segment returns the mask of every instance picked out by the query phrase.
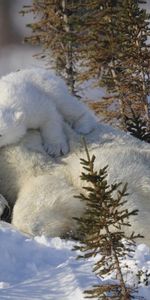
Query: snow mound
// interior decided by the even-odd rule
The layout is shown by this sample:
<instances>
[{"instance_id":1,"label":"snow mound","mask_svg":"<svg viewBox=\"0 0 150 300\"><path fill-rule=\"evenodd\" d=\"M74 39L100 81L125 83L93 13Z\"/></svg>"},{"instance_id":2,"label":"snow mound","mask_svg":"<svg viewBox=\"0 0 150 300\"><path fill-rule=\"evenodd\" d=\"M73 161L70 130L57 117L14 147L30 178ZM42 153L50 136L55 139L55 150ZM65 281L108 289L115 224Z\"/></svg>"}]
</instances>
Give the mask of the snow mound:
<instances>
[{"instance_id":1,"label":"snow mound","mask_svg":"<svg viewBox=\"0 0 150 300\"><path fill-rule=\"evenodd\" d=\"M91 270L92 260L87 264L75 260L76 254L72 249L75 242L69 241L65 241L58 238L48 239L43 236L39 237L31 238L20 233L10 225L0 221L0 299L9 299L13 300L28 299L54 299L52 300L59 299L84 299L82 292L87 286L96 282Z\"/></svg>"},{"instance_id":2,"label":"snow mound","mask_svg":"<svg viewBox=\"0 0 150 300\"><path fill-rule=\"evenodd\" d=\"M43 236L39 236L32 238L22 234L19 232L12 226L4 222L0 222L0 299L2 300L6 299L17 300L23 299L28 300L33 299L42 300L46 299L51 300L83 300L84 299L83 291L99 281L92 272L92 267L96 259L90 259L87 261L76 260L77 253L71 250L76 243L72 241L65 241L59 238L47 238ZM145 245L140 243L137 247L133 258L126 258L122 261L122 265L128 284L136 284L137 277L136 274L139 269L150 273L150 249ZM145 285L141 282L138 296L145 296L144 300L149 300L150 291L150 287ZM114 280L113 274L102 280ZM144 281L144 277L140 279ZM128 264L128 271L126 267ZM133 272L129 271L130 268Z\"/></svg>"}]
</instances>

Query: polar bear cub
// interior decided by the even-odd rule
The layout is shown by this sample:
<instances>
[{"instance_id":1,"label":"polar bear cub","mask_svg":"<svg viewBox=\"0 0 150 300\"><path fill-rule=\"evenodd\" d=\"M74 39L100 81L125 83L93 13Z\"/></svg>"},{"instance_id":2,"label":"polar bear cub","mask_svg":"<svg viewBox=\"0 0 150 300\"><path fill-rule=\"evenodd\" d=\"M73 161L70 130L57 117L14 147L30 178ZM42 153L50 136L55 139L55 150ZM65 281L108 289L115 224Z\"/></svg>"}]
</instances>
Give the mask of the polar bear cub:
<instances>
[{"instance_id":1,"label":"polar bear cub","mask_svg":"<svg viewBox=\"0 0 150 300\"><path fill-rule=\"evenodd\" d=\"M76 98L70 95L64 81L48 71L40 68L22 70L2 77L0 81L0 147L10 144L18 142L22 136L26 133L27 129L40 129L44 147L47 152L51 155L58 156L61 154L66 154L69 149L66 135L63 126L63 122L64 120L70 124L78 133L87 134L94 129L97 122L95 117L84 104L79 102Z\"/></svg>"}]
</instances>

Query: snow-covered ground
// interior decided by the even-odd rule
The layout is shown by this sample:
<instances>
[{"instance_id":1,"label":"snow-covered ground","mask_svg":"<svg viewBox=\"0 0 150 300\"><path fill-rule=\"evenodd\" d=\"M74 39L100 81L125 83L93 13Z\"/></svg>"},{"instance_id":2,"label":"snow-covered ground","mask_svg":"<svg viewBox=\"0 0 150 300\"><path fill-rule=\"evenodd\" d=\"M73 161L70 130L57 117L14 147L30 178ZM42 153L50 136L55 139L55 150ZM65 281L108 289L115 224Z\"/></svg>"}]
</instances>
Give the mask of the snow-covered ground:
<instances>
[{"instance_id":1,"label":"snow-covered ground","mask_svg":"<svg viewBox=\"0 0 150 300\"><path fill-rule=\"evenodd\" d=\"M35 300L59 300L81 300L85 299L82 291L101 281L92 272L92 267L96 259L89 259L88 261L76 260L77 253L71 250L76 242L62 240L58 237L52 239L48 239L43 236L31 238L20 233L10 225L2 222L0 226L0 299L21 300L21 299L28 300L34 299ZM149 248L145 245L141 244L136 249L133 259L128 258L122 262L122 265L128 265L128 268L124 267L125 278L126 278L128 284L137 284L137 278L136 274L138 269L147 270L150 272L150 255ZM138 296L144 296L146 300L150 300L150 288L141 284L139 288L139 292ZM110 276L104 279L110 280Z\"/></svg>"},{"instance_id":2,"label":"snow-covered ground","mask_svg":"<svg viewBox=\"0 0 150 300\"><path fill-rule=\"evenodd\" d=\"M50 299L54 300L56 299L67 300L84 299L83 297L82 290L86 288L91 284L97 282L91 271L92 260L87 263L84 262L79 262L75 260L76 253L72 250L74 243L70 241L64 241L59 238L47 239L43 236L40 237L30 238L21 234L9 225L3 224L0 228L0 299L9 299L13 300L28 299Z\"/></svg>"}]
</instances>

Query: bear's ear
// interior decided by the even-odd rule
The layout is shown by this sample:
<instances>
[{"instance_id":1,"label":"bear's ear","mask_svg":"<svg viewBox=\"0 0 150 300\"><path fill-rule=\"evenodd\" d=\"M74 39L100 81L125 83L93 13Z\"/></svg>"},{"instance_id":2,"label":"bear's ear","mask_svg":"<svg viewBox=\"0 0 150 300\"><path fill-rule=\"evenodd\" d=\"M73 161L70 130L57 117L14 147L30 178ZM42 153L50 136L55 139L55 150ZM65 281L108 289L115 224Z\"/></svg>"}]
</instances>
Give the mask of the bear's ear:
<instances>
[{"instance_id":1,"label":"bear's ear","mask_svg":"<svg viewBox=\"0 0 150 300\"><path fill-rule=\"evenodd\" d=\"M18 111L14 113L14 117L17 122L21 121L22 119L23 121L23 112L19 111Z\"/></svg>"}]
</instances>

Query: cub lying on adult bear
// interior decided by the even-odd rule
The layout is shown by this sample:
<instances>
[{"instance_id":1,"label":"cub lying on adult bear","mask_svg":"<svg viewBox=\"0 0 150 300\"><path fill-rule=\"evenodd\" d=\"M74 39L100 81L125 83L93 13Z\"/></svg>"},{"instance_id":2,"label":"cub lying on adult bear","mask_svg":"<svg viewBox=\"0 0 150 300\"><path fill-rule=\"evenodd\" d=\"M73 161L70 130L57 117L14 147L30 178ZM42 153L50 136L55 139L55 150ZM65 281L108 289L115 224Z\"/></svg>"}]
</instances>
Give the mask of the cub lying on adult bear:
<instances>
[{"instance_id":1,"label":"cub lying on adult bear","mask_svg":"<svg viewBox=\"0 0 150 300\"><path fill-rule=\"evenodd\" d=\"M48 236L58 236L63 237L70 232L76 235L76 224L72 217L82 215L84 208L84 204L78 199L73 196L78 195L82 187L82 183L79 176L82 168L80 164L80 157L85 157L85 152L80 140L81 136L76 133L66 124L64 124L65 131L70 140L70 153L65 157L55 160L50 158L43 150L41 138L39 133L35 131L28 132L18 145L8 146L0 150L0 191L12 206L14 205L12 217L12 224L22 231L32 235L39 235L44 234ZM98 169L103 167L108 164L109 166L109 182L113 183L116 181L128 182L128 190L130 194L128 197L128 205L130 209L136 208L139 209L139 215L133 219L131 230L144 234L146 243L150 244L150 235L149 235L150 221L150 149L149 145L110 127L102 124L97 124L96 128L89 134L86 137L90 154L96 154L95 168Z\"/></svg>"},{"instance_id":2,"label":"cub lying on adult bear","mask_svg":"<svg viewBox=\"0 0 150 300\"><path fill-rule=\"evenodd\" d=\"M40 129L44 147L49 154L53 156L58 156L61 154L66 154L69 150L67 139L63 126L63 120L67 121L78 133L87 134L94 128L96 121L96 117L88 109L84 104L79 101L69 93L66 85L63 80L46 70L41 68L34 68L32 69L27 69L8 74L0 79L0 147L18 142L22 136L26 133L27 129Z\"/></svg>"}]
</instances>

